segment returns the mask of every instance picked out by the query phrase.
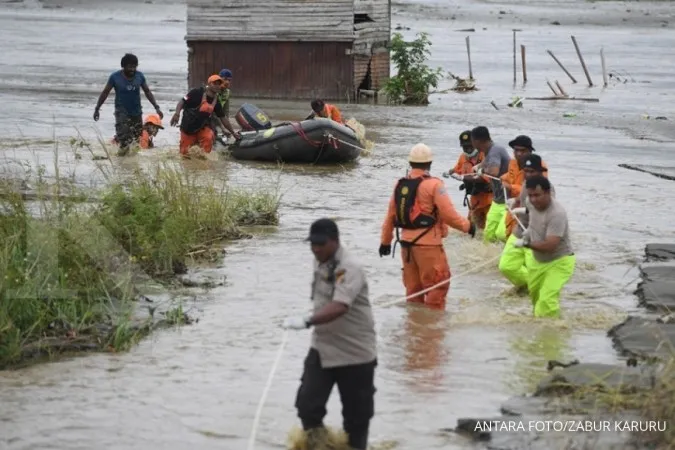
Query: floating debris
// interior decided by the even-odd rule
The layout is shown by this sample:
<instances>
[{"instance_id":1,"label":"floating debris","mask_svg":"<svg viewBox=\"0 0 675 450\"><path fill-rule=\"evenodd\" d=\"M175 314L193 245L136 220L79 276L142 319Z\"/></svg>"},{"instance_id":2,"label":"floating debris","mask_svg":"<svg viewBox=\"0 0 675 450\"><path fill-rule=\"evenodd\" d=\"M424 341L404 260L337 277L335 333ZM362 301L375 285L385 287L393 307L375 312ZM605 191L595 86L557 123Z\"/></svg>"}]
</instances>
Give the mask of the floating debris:
<instances>
[{"instance_id":1,"label":"floating debris","mask_svg":"<svg viewBox=\"0 0 675 450\"><path fill-rule=\"evenodd\" d=\"M455 85L451 89L452 91L461 92L475 91L478 90L475 84L475 80L471 78L462 78L455 75L449 72L449 77L455 80Z\"/></svg>"},{"instance_id":2,"label":"floating debris","mask_svg":"<svg viewBox=\"0 0 675 450\"><path fill-rule=\"evenodd\" d=\"M510 107L523 107L523 103L524 98L517 96L515 96L511 98L511 102L507 105Z\"/></svg>"}]
</instances>

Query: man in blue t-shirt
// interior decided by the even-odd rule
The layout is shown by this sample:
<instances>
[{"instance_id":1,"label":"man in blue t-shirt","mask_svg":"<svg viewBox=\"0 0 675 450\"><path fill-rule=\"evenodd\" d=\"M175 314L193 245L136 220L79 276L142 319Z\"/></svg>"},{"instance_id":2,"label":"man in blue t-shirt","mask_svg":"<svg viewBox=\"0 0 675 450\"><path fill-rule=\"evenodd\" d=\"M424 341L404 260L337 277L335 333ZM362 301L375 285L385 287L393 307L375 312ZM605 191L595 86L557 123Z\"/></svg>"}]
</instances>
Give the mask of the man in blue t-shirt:
<instances>
[{"instance_id":1,"label":"man in blue t-shirt","mask_svg":"<svg viewBox=\"0 0 675 450\"><path fill-rule=\"evenodd\" d=\"M100 95L93 116L95 121L99 120L100 108L107 98L111 90L115 88L115 119L116 137L120 147L118 155L123 156L128 153L130 145L139 139L142 132L142 108L140 96L140 90L142 89L146 97L155 108L158 115L163 119L163 114L147 84L143 72L137 71L138 59L135 55L127 53L121 59L122 70L114 72L110 75L106 85Z\"/></svg>"}]
</instances>

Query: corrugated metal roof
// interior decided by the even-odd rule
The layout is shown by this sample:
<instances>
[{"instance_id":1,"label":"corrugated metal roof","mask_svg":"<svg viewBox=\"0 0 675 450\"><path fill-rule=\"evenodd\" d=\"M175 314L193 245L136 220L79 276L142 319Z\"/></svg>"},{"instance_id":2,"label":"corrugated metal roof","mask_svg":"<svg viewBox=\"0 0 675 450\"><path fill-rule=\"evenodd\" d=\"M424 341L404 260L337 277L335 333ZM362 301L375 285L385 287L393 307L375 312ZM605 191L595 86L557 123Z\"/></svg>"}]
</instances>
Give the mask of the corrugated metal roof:
<instances>
[{"instance_id":1,"label":"corrugated metal roof","mask_svg":"<svg viewBox=\"0 0 675 450\"><path fill-rule=\"evenodd\" d=\"M187 13L187 31L186 40L192 41L353 41L355 36L354 25L354 0L188 0Z\"/></svg>"}]
</instances>

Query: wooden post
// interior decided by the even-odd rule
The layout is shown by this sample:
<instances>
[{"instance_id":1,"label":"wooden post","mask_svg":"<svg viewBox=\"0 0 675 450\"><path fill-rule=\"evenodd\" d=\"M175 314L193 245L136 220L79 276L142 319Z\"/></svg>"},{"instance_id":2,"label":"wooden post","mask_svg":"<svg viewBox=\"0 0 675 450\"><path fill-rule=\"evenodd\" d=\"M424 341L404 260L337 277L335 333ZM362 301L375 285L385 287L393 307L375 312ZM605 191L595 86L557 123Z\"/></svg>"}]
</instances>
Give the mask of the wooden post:
<instances>
[{"instance_id":1,"label":"wooden post","mask_svg":"<svg viewBox=\"0 0 675 450\"><path fill-rule=\"evenodd\" d=\"M473 80L472 65L471 61L470 44L470 36L467 36L465 40L466 41L466 45L468 57L469 73L469 78Z\"/></svg>"},{"instance_id":2,"label":"wooden post","mask_svg":"<svg viewBox=\"0 0 675 450\"><path fill-rule=\"evenodd\" d=\"M549 49L547 52L561 68L568 76L571 80L573 83L577 83L577 81L571 74Z\"/></svg>"},{"instance_id":3,"label":"wooden post","mask_svg":"<svg viewBox=\"0 0 675 450\"><path fill-rule=\"evenodd\" d=\"M527 84L527 80L526 59L526 50L524 45L521 45L521 60L522 66L523 80L523 84Z\"/></svg>"},{"instance_id":4,"label":"wooden post","mask_svg":"<svg viewBox=\"0 0 675 450\"><path fill-rule=\"evenodd\" d=\"M556 79L555 84L560 92L564 97L568 97L568 95L564 90L558 81Z\"/></svg>"},{"instance_id":5,"label":"wooden post","mask_svg":"<svg viewBox=\"0 0 675 450\"><path fill-rule=\"evenodd\" d=\"M513 82L515 86L517 80L517 76L516 71L517 73L516 64L516 31L514 28L513 33Z\"/></svg>"},{"instance_id":6,"label":"wooden post","mask_svg":"<svg viewBox=\"0 0 675 450\"><path fill-rule=\"evenodd\" d=\"M602 68L603 76L603 87L607 87L608 86L608 82L605 59L604 52L603 48L601 48L600 52Z\"/></svg>"},{"instance_id":7,"label":"wooden post","mask_svg":"<svg viewBox=\"0 0 675 450\"><path fill-rule=\"evenodd\" d=\"M550 81L547 80L546 82L549 87L556 97L560 96L560 95L553 86Z\"/></svg>"},{"instance_id":8,"label":"wooden post","mask_svg":"<svg viewBox=\"0 0 675 450\"><path fill-rule=\"evenodd\" d=\"M589 84L589 88L593 86L592 80L591 79L587 68L579 47L576 40L575 36L571 36L571 38L575 47L578 56L585 74Z\"/></svg>"}]
</instances>

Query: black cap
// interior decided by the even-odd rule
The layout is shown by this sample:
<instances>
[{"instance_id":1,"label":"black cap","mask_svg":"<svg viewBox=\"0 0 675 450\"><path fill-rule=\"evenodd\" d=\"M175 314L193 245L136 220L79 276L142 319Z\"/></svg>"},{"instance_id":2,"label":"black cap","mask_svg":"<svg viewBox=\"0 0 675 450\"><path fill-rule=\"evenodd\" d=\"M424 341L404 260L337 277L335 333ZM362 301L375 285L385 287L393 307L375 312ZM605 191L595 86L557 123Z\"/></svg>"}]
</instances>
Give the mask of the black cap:
<instances>
[{"instance_id":1,"label":"black cap","mask_svg":"<svg viewBox=\"0 0 675 450\"><path fill-rule=\"evenodd\" d=\"M533 151L535 150L532 145L532 141L531 138L525 135L518 135L514 140L510 141L508 145L512 148L515 146L523 147Z\"/></svg>"},{"instance_id":2,"label":"black cap","mask_svg":"<svg viewBox=\"0 0 675 450\"><path fill-rule=\"evenodd\" d=\"M472 129L471 134L472 139L480 140L481 141L486 141L491 139L489 131L487 127L483 126L479 126Z\"/></svg>"},{"instance_id":3,"label":"black cap","mask_svg":"<svg viewBox=\"0 0 675 450\"><path fill-rule=\"evenodd\" d=\"M523 168L531 169L543 172L548 170L542 165L542 160L540 156L536 154L529 154L523 161Z\"/></svg>"},{"instance_id":4,"label":"black cap","mask_svg":"<svg viewBox=\"0 0 675 450\"><path fill-rule=\"evenodd\" d=\"M305 240L312 242L310 243L320 245L325 244L329 239L338 240L339 236L339 233L337 225L332 219L323 218L316 221L311 225L309 237Z\"/></svg>"},{"instance_id":5,"label":"black cap","mask_svg":"<svg viewBox=\"0 0 675 450\"><path fill-rule=\"evenodd\" d=\"M460 145L463 147L468 146L472 146L471 137L471 130L467 130L462 132L459 136Z\"/></svg>"}]
</instances>

